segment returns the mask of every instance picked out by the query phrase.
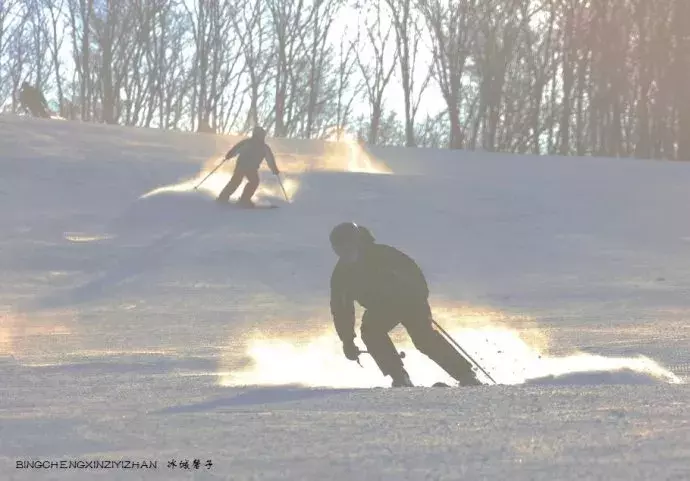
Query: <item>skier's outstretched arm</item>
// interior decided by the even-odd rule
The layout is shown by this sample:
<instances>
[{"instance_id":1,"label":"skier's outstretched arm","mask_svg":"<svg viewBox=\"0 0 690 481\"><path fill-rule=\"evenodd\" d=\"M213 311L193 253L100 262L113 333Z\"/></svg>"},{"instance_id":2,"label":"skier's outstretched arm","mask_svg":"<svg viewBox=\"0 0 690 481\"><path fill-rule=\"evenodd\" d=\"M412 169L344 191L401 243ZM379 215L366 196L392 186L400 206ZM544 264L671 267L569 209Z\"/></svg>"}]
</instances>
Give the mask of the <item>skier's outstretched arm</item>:
<instances>
[{"instance_id":1,"label":"skier's outstretched arm","mask_svg":"<svg viewBox=\"0 0 690 481\"><path fill-rule=\"evenodd\" d=\"M226 153L225 158L226 160L231 158L239 154L244 145L248 142L248 139L243 139L234 146Z\"/></svg>"},{"instance_id":2,"label":"skier's outstretched arm","mask_svg":"<svg viewBox=\"0 0 690 481\"><path fill-rule=\"evenodd\" d=\"M357 360L359 353L359 349L354 345L355 333L355 310L354 301L347 291L342 274L337 265L331 277L331 292L330 307L336 332L343 345L343 350L347 358L351 360Z\"/></svg>"},{"instance_id":3,"label":"skier's outstretched arm","mask_svg":"<svg viewBox=\"0 0 690 481\"><path fill-rule=\"evenodd\" d=\"M266 149L265 157L268 164L273 174L277 175L281 174L277 166L276 162L275 157L270 146L266 145L265 146L265 151Z\"/></svg>"}]
</instances>

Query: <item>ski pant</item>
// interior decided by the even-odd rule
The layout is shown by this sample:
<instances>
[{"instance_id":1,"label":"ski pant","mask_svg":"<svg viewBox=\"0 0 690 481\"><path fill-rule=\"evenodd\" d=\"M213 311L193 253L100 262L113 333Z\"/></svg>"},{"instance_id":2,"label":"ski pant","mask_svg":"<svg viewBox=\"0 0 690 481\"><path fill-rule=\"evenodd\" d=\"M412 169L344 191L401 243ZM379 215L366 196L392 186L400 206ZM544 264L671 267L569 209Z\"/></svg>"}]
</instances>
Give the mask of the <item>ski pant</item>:
<instances>
[{"instance_id":1,"label":"ski pant","mask_svg":"<svg viewBox=\"0 0 690 481\"><path fill-rule=\"evenodd\" d=\"M35 117L45 118L49 118L50 116L43 105L37 102L31 102L24 104L24 108L32 115Z\"/></svg>"},{"instance_id":2,"label":"ski pant","mask_svg":"<svg viewBox=\"0 0 690 481\"><path fill-rule=\"evenodd\" d=\"M415 347L441 367L461 385L476 385L480 384L476 378L471 365L433 325L431 310L428 303L417 308L407 309L398 313L367 310L362 317L361 336L362 341L384 375L389 375L395 379L404 371L403 363L388 333L400 323L404 326Z\"/></svg>"},{"instance_id":3,"label":"ski pant","mask_svg":"<svg viewBox=\"0 0 690 481\"><path fill-rule=\"evenodd\" d=\"M240 200L240 202L249 202L259 186L259 176L258 171L252 170L245 170L235 169L231 178L227 185L223 189L219 195L217 200L227 202L232 194L236 191L245 177L248 181L243 190Z\"/></svg>"}]
</instances>

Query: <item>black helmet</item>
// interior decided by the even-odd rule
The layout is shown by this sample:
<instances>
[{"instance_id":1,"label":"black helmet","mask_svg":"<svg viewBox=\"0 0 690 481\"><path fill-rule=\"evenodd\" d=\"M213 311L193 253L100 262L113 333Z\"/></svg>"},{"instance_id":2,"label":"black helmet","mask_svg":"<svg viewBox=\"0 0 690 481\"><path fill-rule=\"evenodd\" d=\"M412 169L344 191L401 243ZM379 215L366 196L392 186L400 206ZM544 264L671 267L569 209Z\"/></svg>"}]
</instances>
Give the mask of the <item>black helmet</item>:
<instances>
[{"instance_id":1,"label":"black helmet","mask_svg":"<svg viewBox=\"0 0 690 481\"><path fill-rule=\"evenodd\" d=\"M342 251L343 248L346 249L361 245L363 243L373 243L375 239L368 229L353 222L344 222L334 227L330 234L330 240L332 248L337 254Z\"/></svg>"},{"instance_id":2,"label":"black helmet","mask_svg":"<svg viewBox=\"0 0 690 481\"><path fill-rule=\"evenodd\" d=\"M266 130L259 126L254 127L254 128L252 132L252 136L253 138L257 138L261 140L264 140L266 136Z\"/></svg>"}]
</instances>

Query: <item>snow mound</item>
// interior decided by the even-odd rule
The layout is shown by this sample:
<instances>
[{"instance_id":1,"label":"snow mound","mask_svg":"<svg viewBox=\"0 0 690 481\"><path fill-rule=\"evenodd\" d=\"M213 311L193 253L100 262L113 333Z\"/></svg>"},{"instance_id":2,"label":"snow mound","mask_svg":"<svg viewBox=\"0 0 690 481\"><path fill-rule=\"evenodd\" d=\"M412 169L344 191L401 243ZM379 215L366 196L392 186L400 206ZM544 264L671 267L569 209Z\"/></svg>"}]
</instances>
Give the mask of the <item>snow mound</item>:
<instances>
[{"instance_id":1,"label":"snow mound","mask_svg":"<svg viewBox=\"0 0 690 481\"><path fill-rule=\"evenodd\" d=\"M610 371L600 370L601 371L577 372L567 373L556 375L551 375L539 378L528 379L524 385L556 386L630 385L676 384L681 382L671 373L663 373L643 372L628 368L622 368Z\"/></svg>"},{"instance_id":2,"label":"snow mound","mask_svg":"<svg viewBox=\"0 0 690 481\"><path fill-rule=\"evenodd\" d=\"M578 353L570 356L554 357L544 357L532 364L524 382L529 385L610 385L633 384L683 384L682 379L655 361L645 356L629 357L611 357L582 353Z\"/></svg>"}]
</instances>

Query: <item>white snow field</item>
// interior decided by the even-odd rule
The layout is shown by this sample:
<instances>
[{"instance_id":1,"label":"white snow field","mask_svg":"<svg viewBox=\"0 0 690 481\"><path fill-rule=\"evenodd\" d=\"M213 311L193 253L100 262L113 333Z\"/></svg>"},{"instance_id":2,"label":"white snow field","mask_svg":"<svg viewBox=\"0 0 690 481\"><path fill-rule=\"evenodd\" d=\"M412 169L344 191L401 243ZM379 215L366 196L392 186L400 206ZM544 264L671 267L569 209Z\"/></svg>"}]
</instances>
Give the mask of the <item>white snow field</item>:
<instances>
[{"instance_id":1,"label":"white snow field","mask_svg":"<svg viewBox=\"0 0 690 481\"><path fill-rule=\"evenodd\" d=\"M279 209L250 211L215 204L213 197L228 179L232 161L193 190L238 138L0 116L0 270L2 277L0 331L0 479L35 480L478 480L516 481L535 480L690 480L690 322L690 164L622 159L558 158L391 148L362 150L355 144L271 139L290 201L286 202L276 178L264 169L257 198L281 205ZM416 259L428 276L436 319L499 384L449 389L424 387L449 378L410 346L403 328L393 331L417 388L392 389L365 354L361 366L345 359L331 323L328 301L329 277L335 260L328 243L329 229L347 219L367 225L379 241L398 247Z\"/></svg>"}]
</instances>

